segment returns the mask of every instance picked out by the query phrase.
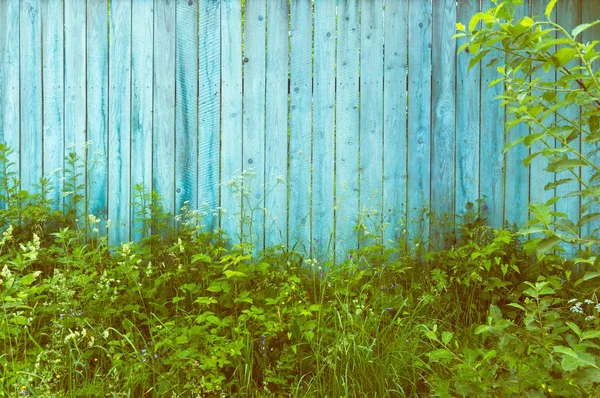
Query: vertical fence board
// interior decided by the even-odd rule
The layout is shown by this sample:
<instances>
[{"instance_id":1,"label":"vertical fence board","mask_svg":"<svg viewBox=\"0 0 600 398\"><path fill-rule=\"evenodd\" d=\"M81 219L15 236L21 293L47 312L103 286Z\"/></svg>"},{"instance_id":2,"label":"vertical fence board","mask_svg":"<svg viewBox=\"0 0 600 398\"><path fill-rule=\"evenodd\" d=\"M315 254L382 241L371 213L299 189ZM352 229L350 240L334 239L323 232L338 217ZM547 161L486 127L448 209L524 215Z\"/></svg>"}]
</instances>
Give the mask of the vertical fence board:
<instances>
[{"instance_id":1,"label":"vertical fence board","mask_svg":"<svg viewBox=\"0 0 600 398\"><path fill-rule=\"evenodd\" d=\"M177 214L187 201L189 209L196 209L198 201L196 188L198 165L198 80L198 0L177 0L176 5L176 137L176 206L175 210Z\"/></svg>"},{"instance_id":2,"label":"vertical fence board","mask_svg":"<svg viewBox=\"0 0 600 398\"><path fill-rule=\"evenodd\" d=\"M528 168L524 166L523 161L529 154L528 148L524 144L520 144L508 151L505 155L506 166L505 171L506 175L504 213L504 217L511 225L514 224L521 226L527 221L528 217L529 185L529 172ZM529 134L529 129L526 123L520 123L505 134L507 143L519 137L524 136ZM516 8L516 13L513 19L516 21L529 14L529 0L524 0L522 6ZM508 114L506 114L506 122L515 117Z\"/></svg>"},{"instance_id":3,"label":"vertical fence board","mask_svg":"<svg viewBox=\"0 0 600 398\"><path fill-rule=\"evenodd\" d=\"M19 71L20 61L19 3L12 1L0 1L0 55L0 97L0 142L6 145L13 151L8 160L14 164L10 170L19 176L20 164L19 160L20 118L20 69ZM5 204L0 201L0 208L4 208Z\"/></svg>"},{"instance_id":4,"label":"vertical fence board","mask_svg":"<svg viewBox=\"0 0 600 398\"><path fill-rule=\"evenodd\" d=\"M91 143L88 152L88 164L87 181L89 192L89 212L104 219L107 215L107 195L108 129L108 5L106 0L89 0L87 10L87 123L88 139Z\"/></svg>"},{"instance_id":5,"label":"vertical fence board","mask_svg":"<svg viewBox=\"0 0 600 398\"><path fill-rule=\"evenodd\" d=\"M290 135L289 207L288 240L290 248L300 251L309 251L310 239L310 183L311 163L312 77L312 9L310 0L291 1L290 52Z\"/></svg>"},{"instance_id":6,"label":"vertical fence board","mask_svg":"<svg viewBox=\"0 0 600 398\"><path fill-rule=\"evenodd\" d=\"M334 170L335 98L336 8L334 2L316 2L314 13L314 71L313 118L312 195L312 232L314 252L321 257L325 256L333 251L334 217Z\"/></svg>"},{"instance_id":7,"label":"vertical fence board","mask_svg":"<svg viewBox=\"0 0 600 398\"><path fill-rule=\"evenodd\" d=\"M265 181L266 202L265 223L265 246L270 247L287 243L287 176L288 118L288 14L288 0L270 0L268 4L267 17L267 59L266 88L266 137L265 162L266 166Z\"/></svg>"},{"instance_id":8,"label":"vertical fence board","mask_svg":"<svg viewBox=\"0 0 600 398\"><path fill-rule=\"evenodd\" d=\"M590 23L600 18L600 2L594 1L582 1L582 23ZM600 38L600 25L596 25L582 32L581 41L583 44L590 43ZM600 165L600 154L594 151L598 151L598 143L588 143L582 141L582 150L584 154L595 153L590 157L596 165ZM581 227L581 235L584 237L589 236L593 233L596 233L596 229L600 227L600 224L597 219ZM582 171L582 181L589 182L591 178L595 173L595 170L591 168L584 168ZM600 213L600 207L595 202L585 213L582 211L583 214ZM595 61L592 65L593 70L598 70L598 61ZM582 200L582 209L584 204L590 200L586 198L585 200ZM598 180L589 185L598 185ZM596 51L600 46L596 45Z\"/></svg>"},{"instance_id":9,"label":"vertical fence board","mask_svg":"<svg viewBox=\"0 0 600 398\"><path fill-rule=\"evenodd\" d=\"M164 210L175 215L175 184L174 180L175 174L175 76L175 0L155 0L154 9L154 102L153 125L153 188L162 196Z\"/></svg>"},{"instance_id":10,"label":"vertical fence board","mask_svg":"<svg viewBox=\"0 0 600 398\"><path fill-rule=\"evenodd\" d=\"M413 244L428 239L429 228L427 224L419 225L423 216L423 206L429 207L430 193L430 160L431 104L430 100L431 86L431 74L432 62L431 58L432 10L432 4L430 0L415 2L409 2L409 48L408 123L408 219L410 224L408 230L409 239Z\"/></svg>"},{"instance_id":11,"label":"vertical fence board","mask_svg":"<svg viewBox=\"0 0 600 398\"><path fill-rule=\"evenodd\" d=\"M86 2L77 0L65 0L64 7L64 131L65 156L74 152L81 161L86 159L85 147L87 138L86 116L87 112L86 81L86 49L87 19ZM75 211L80 215L84 215L89 198L86 192L82 192L82 200ZM80 170L80 175L76 179L76 185L81 186L85 185L86 179L86 174L84 170ZM71 203L72 196L64 198L65 204Z\"/></svg>"},{"instance_id":12,"label":"vertical fence board","mask_svg":"<svg viewBox=\"0 0 600 398\"><path fill-rule=\"evenodd\" d=\"M566 198L565 195L580 189L580 185L575 176L569 170L555 174L556 181L567 178L573 178L573 181L556 186L556 195L561 198L556 204L556 211L566 213L571 221L576 222L579 220L580 212L580 196ZM562 0L556 4L557 22L568 32L581 23L581 0ZM561 115L567 119L576 123L580 113L580 108L576 106L572 106L559 110L557 114ZM581 140L578 138L570 142L571 146L579 152L581 148ZM573 255L575 247L570 245L564 245L568 253ZM564 66L568 69L572 68L580 64L573 61ZM581 168L574 168L573 170L579 178L581 172ZM564 75L558 71L557 76L557 81ZM576 83L572 82L571 87L575 87ZM564 46L559 45L557 50ZM568 124L566 121L559 124ZM564 36L559 33L559 38Z\"/></svg>"},{"instance_id":13,"label":"vertical fence board","mask_svg":"<svg viewBox=\"0 0 600 398\"><path fill-rule=\"evenodd\" d=\"M481 60L481 125L479 174L480 172L480 196L486 196L482 211L482 217L487 218L488 224L495 228L501 228L504 222L504 176L503 172L504 158L502 151L504 144L504 109L500 107L500 102L496 97L503 93L503 86L499 84L489 88L490 83L500 76L495 67L485 67L492 59L502 57L503 53L498 50L493 50ZM493 6L492 2L483 2L483 12ZM499 64L503 64L503 60L499 60Z\"/></svg>"},{"instance_id":14,"label":"vertical fence board","mask_svg":"<svg viewBox=\"0 0 600 398\"><path fill-rule=\"evenodd\" d=\"M358 237L354 228L358 220L359 207L358 202L359 188L358 181L358 160L359 148L357 138L359 134L359 55L360 33L360 0L343 0L339 2L338 15L337 54L336 120L336 165L336 213L335 217L336 245L336 252L341 256L349 250L358 248Z\"/></svg>"},{"instance_id":15,"label":"vertical fence board","mask_svg":"<svg viewBox=\"0 0 600 398\"><path fill-rule=\"evenodd\" d=\"M130 216L131 136L131 30L132 5L130 0L111 1L110 10L109 76L109 120L108 129L109 133L108 172L108 216L113 222L108 234L109 244L118 244L129 241L130 235Z\"/></svg>"},{"instance_id":16,"label":"vertical fence board","mask_svg":"<svg viewBox=\"0 0 600 398\"><path fill-rule=\"evenodd\" d=\"M133 0L132 7L131 91L131 193L133 197L137 184L142 187L144 192L152 192L153 163L152 159L153 143L152 139L153 127L152 115L153 105L153 3L146 0ZM134 241L138 241L151 231L144 230L139 207L144 205L142 198L132 198L139 203L132 210L131 236Z\"/></svg>"},{"instance_id":17,"label":"vertical fence board","mask_svg":"<svg viewBox=\"0 0 600 398\"><path fill-rule=\"evenodd\" d=\"M20 107L23 111L20 115L21 130L20 143L20 165L22 187L30 192L40 192L36 186L42 176L42 154L43 150L42 127L43 120L42 109L42 61L41 0L21 0L20 22Z\"/></svg>"},{"instance_id":18,"label":"vertical fence board","mask_svg":"<svg viewBox=\"0 0 600 398\"><path fill-rule=\"evenodd\" d=\"M255 0L245 4L244 37L243 97L243 170L252 171L256 174L252 179L245 180L244 190L246 195L242 204L245 213L249 218L250 225L245 226L244 235L254 246L255 251L263 249L264 243L264 216L265 150L265 101L266 9L266 0Z\"/></svg>"},{"instance_id":19,"label":"vertical fence board","mask_svg":"<svg viewBox=\"0 0 600 398\"><path fill-rule=\"evenodd\" d=\"M382 77L383 65L383 0L373 0L361 2L360 77L360 150L360 182L359 203L362 221L370 233L376 233L382 222L383 166L382 162L383 150L383 81ZM365 218L368 213L369 217Z\"/></svg>"},{"instance_id":20,"label":"vertical fence board","mask_svg":"<svg viewBox=\"0 0 600 398\"><path fill-rule=\"evenodd\" d=\"M241 4L236 0L228 0L221 3L221 51L222 79L221 83L222 91L221 112L222 116L221 123L222 128L221 143L221 206L226 212L221 220L221 228L235 241L239 241L241 230L239 219L241 208L241 199L230 183L241 170L242 164L242 41Z\"/></svg>"},{"instance_id":21,"label":"vertical fence board","mask_svg":"<svg viewBox=\"0 0 600 398\"><path fill-rule=\"evenodd\" d=\"M200 16L199 25L200 34L198 51L199 55L199 127L198 180L198 207L203 215L207 230L215 230L219 225L219 218L215 212L219 206L220 139L221 115L220 111L221 103L221 13L220 0L200 0Z\"/></svg>"},{"instance_id":22,"label":"vertical fence board","mask_svg":"<svg viewBox=\"0 0 600 398\"><path fill-rule=\"evenodd\" d=\"M456 94L455 90L456 80L456 41L451 38L456 30L456 0L440 0L433 9L432 48L432 140L431 191L431 209L440 219L440 225L436 225L432 234L433 243L442 244L444 238L451 232L448 217L453 216L455 212L454 197L455 171L455 142Z\"/></svg>"},{"instance_id":23,"label":"vertical fence board","mask_svg":"<svg viewBox=\"0 0 600 398\"><path fill-rule=\"evenodd\" d=\"M455 209L459 222L461 217L469 211L479 198L480 118L480 85L481 69L478 65L468 71L469 63L472 55L464 51L457 56L456 109L456 179L455 184L456 190ZM467 26L471 17L480 11L479 0L458 1L457 20ZM457 45L462 46L467 39L457 39Z\"/></svg>"},{"instance_id":24,"label":"vertical fence board","mask_svg":"<svg viewBox=\"0 0 600 398\"><path fill-rule=\"evenodd\" d=\"M63 124L64 110L64 92L63 87L64 79L63 2L59 0L43 0L42 5L42 25L43 37L42 48L43 70L43 167L44 177L48 178L49 187L51 190L49 199L53 200L53 208L62 208L61 171L63 165L64 145L64 128Z\"/></svg>"},{"instance_id":25,"label":"vertical fence board","mask_svg":"<svg viewBox=\"0 0 600 398\"><path fill-rule=\"evenodd\" d=\"M544 170L547 165L547 159L541 155L532 160L530 167L530 188L529 202L534 203L545 202L555 196L555 189L545 190L544 187L548 184L555 181L554 174ZM531 15L538 16L541 20L545 20L545 10L550 0L531 0ZM551 77L541 68L532 75L532 79L541 78L545 81L553 81L555 77L553 68ZM543 150L546 146L539 141L531 145L530 153L537 152ZM553 114L547 117L544 122L546 124L554 123L555 117ZM556 7L551 16L552 20L556 23ZM548 50L553 53L556 50L554 46ZM554 145L554 140L552 140L551 145Z\"/></svg>"}]
</instances>

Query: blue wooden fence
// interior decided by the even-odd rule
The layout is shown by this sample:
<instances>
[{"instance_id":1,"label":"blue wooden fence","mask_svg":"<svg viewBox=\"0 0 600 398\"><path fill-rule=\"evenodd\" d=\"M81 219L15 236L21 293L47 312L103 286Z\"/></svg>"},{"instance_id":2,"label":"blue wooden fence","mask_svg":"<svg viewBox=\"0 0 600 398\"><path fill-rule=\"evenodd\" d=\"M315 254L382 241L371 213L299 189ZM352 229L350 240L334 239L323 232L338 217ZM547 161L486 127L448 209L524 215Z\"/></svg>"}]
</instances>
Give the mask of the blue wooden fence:
<instances>
[{"instance_id":1,"label":"blue wooden fence","mask_svg":"<svg viewBox=\"0 0 600 398\"><path fill-rule=\"evenodd\" d=\"M0 0L0 140L16 150L13 156L23 188L32 190L42 176L50 177L55 202L60 205L66 154L74 150L91 164L79 181L90 185L86 195L90 213L113 221L108 235L112 243L140 238L130 207L134 185L141 184L162 194L166 211L177 214L185 203L205 214L204 222L209 230L220 227L236 239L243 233L239 215L243 213L251 221L253 242L258 248L282 244L301 250L346 250L358 246L359 234L354 228L361 213L370 232L386 223L385 240L396 239L405 229L413 240L439 236L444 230L408 221L420 219L424 205L438 214L464 213L466 204L485 195L489 222L498 228L505 221L523 223L528 218L526 203L549 197L542 187L554 178L537 158L529 170L519 162L529 153L523 147L502 156L505 116L495 97L502 93L502 86L487 87L498 72L478 66L468 72L469 54L455 55L459 42L451 40L457 20L464 22L490 2L474 0L245 0L105 0ZM554 15L567 28L600 17L599 1L561 0ZM524 0L523 13L542 14L548 0ZM252 184L245 176L242 195L228 183L244 170L252 171ZM559 209L575 216L579 213L579 198L572 198ZM585 42L598 37L598 29L585 31ZM525 126L511 131L511 136L528 133Z\"/></svg>"}]
</instances>

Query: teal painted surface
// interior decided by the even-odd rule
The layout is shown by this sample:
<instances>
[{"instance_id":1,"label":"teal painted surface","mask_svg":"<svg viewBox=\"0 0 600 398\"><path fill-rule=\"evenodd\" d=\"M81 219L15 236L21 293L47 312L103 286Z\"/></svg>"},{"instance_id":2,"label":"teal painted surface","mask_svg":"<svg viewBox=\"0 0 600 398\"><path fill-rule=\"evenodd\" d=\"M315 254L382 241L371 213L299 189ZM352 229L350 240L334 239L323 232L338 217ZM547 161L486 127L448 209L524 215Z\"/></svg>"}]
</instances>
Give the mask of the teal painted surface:
<instances>
[{"instance_id":1,"label":"teal painted surface","mask_svg":"<svg viewBox=\"0 0 600 398\"><path fill-rule=\"evenodd\" d=\"M422 217L424 207L429 207L431 188L430 182L431 152L431 76L432 12L432 1L427 1L408 2L409 11L408 26L409 37L408 48L409 53L408 88L408 142L407 146L408 154L408 218L411 222L407 228L409 241L415 244L428 239L429 225L419 221Z\"/></svg>"},{"instance_id":2,"label":"teal painted surface","mask_svg":"<svg viewBox=\"0 0 600 398\"><path fill-rule=\"evenodd\" d=\"M152 191L152 183L153 161L152 157L153 145L152 137L153 133L153 38L153 3L145 0L132 0L132 20L131 91L131 195L135 194L135 186L140 184L146 192ZM137 241L151 231L144 231L143 222L139 220L141 208L137 207L132 209L131 238Z\"/></svg>"},{"instance_id":3,"label":"teal painted surface","mask_svg":"<svg viewBox=\"0 0 600 398\"><path fill-rule=\"evenodd\" d=\"M108 130L109 135L108 156L108 217L113 221L109 231L109 244L116 244L129 241L130 237L130 207L131 149L131 66L132 24L131 17L132 7L131 0L111 1L110 16L109 76L109 107Z\"/></svg>"},{"instance_id":4,"label":"teal painted surface","mask_svg":"<svg viewBox=\"0 0 600 398\"><path fill-rule=\"evenodd\" d=\"M314 65L313 140L312 185L312 238L314 253L321 257L333 252L334 243L334 176L335 105L335 62L336 10L334 2L316 2L314 8Z\"/></svg>"},{"instance_id":5,"label":"teal painted surface","mask_svg":"<svg viewBox=\"0 0 600 398\"><path fill-rule=\"evenodd\" d=\"M361 2L360 78L360 176L359 203L362 221L366 228L364 232L372 234L382 225L383 185L382 175L383 143L383 81L381 76L383 69L383 0L378 0ZM372 243L372 239L365 239L364 244Z\"/></svg>"},{"instance_id":6,"label":"teal painted surface","mask_svg":"<svg viewBox=\"0 0 600 398\"><path fill-rule=\"evenodd\" d=\"M288 240L290 248L301 251L310 252L311 247L310 236L311 151L312 133L312 32L312 9L310 0L300 0L291 2L290 17L290 111L289 176L289 207Z\"/></svg>"},{"instance_id":7,"label":"teal painted surface","mask_svg":"<svg viewBox=\"0 0 600 398\"><path fill-rule=\"evenodd\" d=\"M42 176L42 157L43 147L42 130L43 126L42 119L42 46L40 33L41 29L41 0L25 0L20 2L20 68L20 122L21 133L20 138L20 165L22 187L33 193L40 191L36 186Z\"/></svg>"},{"instance_id":8,"label":"teal painted surface","mask_svg":"<svg viewBox=\"0 0 600 398\"><path fill-rule=\"evenodd\" d=\"M0 61L0 102L0 140L14 150L9 159L14 165L13 171L20 175L19 152L20 124L20 67L19 50L20 46L19 17L19 3L14 1L1 1L0 6L0 54L2 54ZM4 208L6 204L0 201L0 206Z\"/></svg>"},{"instance_id":9,"label":"teal painted surface","mask_svg":"<svg viewBox=\"0 0 600 398\"><path fill-rule=\"evenodd\" d=\"M483 216L487 218L489 224L496 228L503 226L504 216L504 156L502 152L504 145L504 124L505 120L504 109L499 107L497 96L502 94L503 86L499 84L489 88L490 83L500 76L495 67L488 68L484 67L493 59L502 55L494 50L484 57L481 67L481 111L480 160L479 164L480 182L480 195L486 197L485 204L488 208L483 210ZM494 4L485 2L482 6L484 12Z\"/></svg>"},{"instance_id":10,"label":"teal painted surface","mask_svg":"<svg viewBox=\"0 0 600 398\"><path fill-rule=\"evenodd\" d=\"M220 203L220 148L221 126L221 31L221 9L219 0L201 0L199 6L199 29L200 35L198 44L199 64L198 78L199 82L199 115L198 188L198 208L203 216L206 230L213 230L219 226L219 217L216 211Z\"/></svg>"},{"instance_id":11,"label":"teal painted surface","mask_svg":"<svg viewBox=\"0 0 600 398\"><path fill-rule=\"evenodd\" d=\"M221 208L225 211L221 219L221 228L228 233L234 242L238 242L241 235L241 225L238 218L241 213L241 198L239 193L231 183L233 179L240 175L242 167L242 42L241 3L236 0L229 0L221 2L221 134L221 154Z\"/></svg>"},{"instance_id":12,"label":"teal painted surface","mask_svg":"<svg viewBox=\"0 0 600 398\"><path fill-rule=\"evenodd\" d=\"M455 207L454 202L455 167L456 113L456 41L451 39L456 29L456 18L457 14L456 1L452 0L439 0L433 8L432 51L432 124L431 207L434 213L439 215L441 224L432 229L432 238L437 245L442 245L445 236L451 231L451 227L446 221L448 216L453 216Z\"/></svg>"},{"instance_id":13,"label":"teal painted surface","mask_svg":"<svg viewBox=\"0 0 600 398\"><path fill-rule=\"evenodd\" d=\"M456 163L455 188L455 210L458 216L457 221L461 221L461 216L469 211L469 206L474 205L479 197L479 170L480 148L480 87L481 69L479 65L469 70L470 55L465 52L457 55L456 106L456 151L455 155ZM479 0L467 0L458 2L457 21L467 21L480 10ZM464 45L465 39L457 39L457 46Z\"/></svg>"},{"instance_id":14,"label":"teal painted surface","mask_svg":"<svg viewBox=\"0 0 600 398\"><path fill-rule=\"evenodd\" d=\"M288 46L289 42L288 27L288 21L289 9L287 0L269 0L268 5L267 32L266 89L265 188L267 192L265 218L265 246L270 247L277 245L287 245L287 180L288 138L288 65L289 59Z\"/></svg>"},{"instance_id":15,"label":"teal painted surface","mask_svg":"<svg viewBox=\"0 0 600 398\"><path fill-rule=\"evenodd\" d=\"M89 0L87 6L87 35L86 44L87 56L78 62L87 62L84 69L87 73L87 139L91 142L87 152L87 160L89 169L87 173L88 193L89 206L86 212L106 220L108 216L107 212L108 176L107 170L108 158L108 67L108 5L106 0Z\"/></svg>"},{"instance_id":16,"label":"teal painted surface","mask_svg":"<svg viewBox=\"0 0 600 398\"><path fill-rule=\"evenodd\" d=\"M198 0L177 0L176 5L176 109L176 157L175 161L176 181L175 191L176 205L175 212L180 215L182 207L186 205L191 209L198 208L197 190L198 156L198 58L197 50L198 46Z\"/></svg>"},{"instance_id":17,"label":"teal painted surface","mask_svg":"<svg viewBox=\"0 0 600 398\"><path fill-rule=\"evenodd\" d=\"M153 124L153 188L162 196L164 209L171 214L175 214L175 92L176 83L175 76L176 47L175 32L176 15L175 0L154 0L154 87L153 99L154 103Z\"/></svg>"},{"instance_id":18,"label":"teal painted surface","mask_svg":"<svg viewBox=\"0 0 600 398\"><path fill-rule=\"evenodd\" d=\"M87 89L86 80L87 76L86 61L86 47L87 25L86 20L87 16L86 3L78 0L65 0L64 5L64 128L64 147L65 156L75 152L80 159L86 159L86 153L84 147L87 140L87 97L86 93ZM86 212L86 204L88 200L87 192L81 192L84 199L77 209L77 213L84 216ZM86 177L85 172L81 174L77 179L77 185L85 185ZM69 204L71 197L65 197L65 202Z\"/></svg>"},{"instance_id":19,"label":"teal painted surface","mask_svg":"<svg viewBox=\"0 0 600 398\"><path fill-rule=\"evenodd\" d=\"M528 219L529 183L529 168L524 166L523 161L529 154L528 148L522 144L505 153L506 174L505 191L506 197L504 202L505 206L504 214L506 219L510 224L523 225ZM506 143L519 137L529 134L529 127L525 124L519 124L509 131L506 135ZM521 18L528 14L529 6L529 0L523 0L523 6L514 18ZM514 116L510 115L506 115L506 121L510 120Z\"/></svg>"},{"instance_id":20,"label":"teal painted surface","mask_svg":"<svg viewBox=\"0 0 600 398\"><path fill-rule=\"evenodd\" d=\"M62 173L64 150L64 67L63 63L64 57L63 12L61 0L43 0L42 5L42 28L45 33L42 38L43 80L43 174L48 180L51 189L50 198L53 202L53 208L62 208Z\"/></svg>"},{"instance_id":21,"label":"teal painted surface","mask_svg":"<svg viewBox=\"0 0 600 398\"><path fill-rule=\"evenodd\" d=\"M338 15L337 70L336 108L336 210L335 218L336 244L336 250L340 257L347 251L358 247L358 236L354 228L358 220L359 207L358 203L359 183L358 174L359 158L359 144L357 138L359 134L359 86L360 0L343 0L339 2Z\"/></svg>"},{"instance_id":22,"label":"teal painted surface","mask_svg":"<svg viewBox=\"0 0 600 398\"><path fill-rule=\"evenodd\" d=\"M81 224L88 213L111 220L110 243L143 237L130 208L134 184L142 184L146 191L158 190L167 211L176 214L184 203L199 211L206 230L220 227L237 242L241 235L240 213L252 218L255 249L278 244L317 256L334 249L340 258L359 244L355 229L360 209L378 212L363 220L369 233L388 224L382 239L396 241L406 230L413 243L428 237L429 223L418 223L424 207L443 213L463 212L482 195L486 195L488 209L483 212L493 226L527 220L526 202L544 200L554 195L543 187L555 177L543 170L547 163L539 157L528 171L520 162L529 152L520 146L503 156L505 116L495 97L503 87L487 87L498 72L478 66L467 72L470 54L455 55L457 43L451 40L456 20L464 23L479 10L479 1L428 0L424 1L344 0L329 2L267 0L248 2L242 27L242 9L240 0L127 0L111 2L110 19L108 0L27 0L0 2L0 140L16 149L13 158L24 188L34 190L42 174L50 178L55 202L70 201L60 195L62 171L64 154L74 150L88 162L87 180L90 184L78 213ZM593 2L561 1L554 14L567 28L600 17L600 7ZM557 207L577 219L581 204L578 197ZM529 0L532 15L543 12L549 0ZM253 170L252 187L248 179L230 184L244 170ZM581 40L590 41L599 34L597 29L584 32ZM505 139L528 132L518 125ZM244 204L235 187L251 192ZM431 236L439 240L443 231L437 227ZM589 234L596 225L584 228L581 233ZM574 118L580 110L571 109L568 114ZM583 142L583 151L593 150Z\"/></svg>"},{"instance_id":23,"label":"teal painted surface","mask_svg":"<svg viewBox=\"0 0 600 398\"><path fill-rule=\"evenodd\" d=\"M245 4L243 70L243 170L255 174L252 178L245 181L243 203L244 214L249 217L249 222L244 225L243 235L258 251L264 247L264 216L265 152L265 74L266 66L265 62L266 46L266 0L255 0Z\"/></svg>"}]
</instances>

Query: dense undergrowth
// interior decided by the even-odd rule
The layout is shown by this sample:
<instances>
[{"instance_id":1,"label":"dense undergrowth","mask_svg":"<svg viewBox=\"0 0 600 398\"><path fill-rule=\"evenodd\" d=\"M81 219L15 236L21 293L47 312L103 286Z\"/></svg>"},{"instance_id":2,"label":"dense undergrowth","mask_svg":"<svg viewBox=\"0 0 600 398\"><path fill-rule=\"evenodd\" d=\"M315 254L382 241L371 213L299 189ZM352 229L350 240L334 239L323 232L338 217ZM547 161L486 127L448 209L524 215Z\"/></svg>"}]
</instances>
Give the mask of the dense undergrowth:
<instances>
[{"instance_id":1,"label":"dense undergrowth","mask_svg":"<svg viewBox=\"0 0 600 398\"><path fill-rule=\"evenodd\" d=\"M600 393L598 360L600 337L597 270L576 268L576 261L549 255L540 260L526 250L513 231L493 230L469 214L445 250L409 250L404 242L385 248L379 244L367 245L335 264L276 247L252 257L250 247L232 244L219 233L200 233L192 211L183 214L171 228L155 193L136 205L140 223L148 234L139 242L109 248L103 229L111 227L93 215L78 216L81 197L76 186L77 168L67 180L64 212L52 210L46 185L42 180L41 194L31 195L18 189L18 183L10 173L7 148L1 147L0 201L4 204L0 213L0 396L74 397L79 396L321 396L325 397L402 396L596 396Z\"/></svg>"}]
</instances>

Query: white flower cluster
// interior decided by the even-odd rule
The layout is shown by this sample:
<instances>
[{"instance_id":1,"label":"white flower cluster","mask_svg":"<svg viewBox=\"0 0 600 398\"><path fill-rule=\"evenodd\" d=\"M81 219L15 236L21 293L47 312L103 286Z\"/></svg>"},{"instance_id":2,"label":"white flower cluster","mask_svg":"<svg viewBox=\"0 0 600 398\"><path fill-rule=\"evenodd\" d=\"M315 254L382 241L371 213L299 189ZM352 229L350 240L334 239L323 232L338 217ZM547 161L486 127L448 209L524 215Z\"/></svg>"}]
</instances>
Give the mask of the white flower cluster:
<instances>
[{"instance_id":1,"label":"white flower cluster","mask_svg":"<svg viewBox=\"0 0 600 398\"><path fill-rule=\"evenodd\" d=\"M28 242L25 246L24 244L20 244L21 249L24 253L23 256L31 261L35 261L37 258L40 247L40 240L37 234L33 233L33 242Z\"/></svg>"},{"instance_id":2,"label":"white flower cluster","mask_svg":"<svg viewBox=\"0 0 600 398\"><path fill-rule=\"evenodd\" d=\"M595 310L596 314L600 313L600 304L596 301L589 299L584 299L582 302L577 299L570 299L567 304L572 304L570 311L577 314L584 316L586 321L593 321L597 318L594 314L590 315L589 312L585 310L590 310L589 306L592 306L591 312Z\"/></svg>"}]
</instances>

